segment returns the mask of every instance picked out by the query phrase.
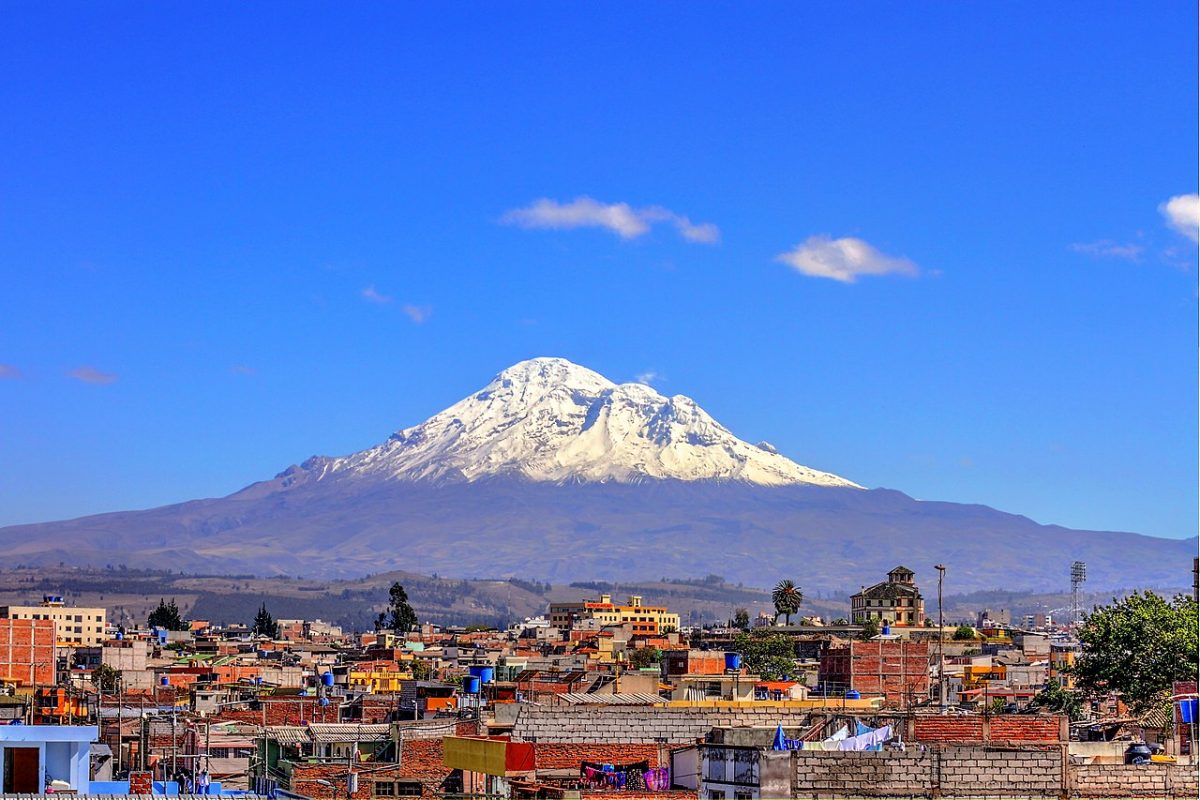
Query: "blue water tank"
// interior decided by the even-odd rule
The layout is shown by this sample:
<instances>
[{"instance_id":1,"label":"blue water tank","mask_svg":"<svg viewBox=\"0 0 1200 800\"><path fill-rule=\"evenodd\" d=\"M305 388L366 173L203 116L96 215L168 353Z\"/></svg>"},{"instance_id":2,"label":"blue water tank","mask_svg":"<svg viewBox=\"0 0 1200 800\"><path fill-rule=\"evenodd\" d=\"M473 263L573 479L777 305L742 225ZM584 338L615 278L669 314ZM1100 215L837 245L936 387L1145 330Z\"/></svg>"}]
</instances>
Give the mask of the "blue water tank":
<instances>
[{"instance_id":1,"label":"blue water tank","mask_svg":"<svg viewBox=\"0 0 1200 800\"><path fill-rule=\"evenodd\" d=\"M321 681L324 686L328 687L332 687L334 684L334 676L332 672L326 672L321 675Z\"/></svg>"},{"instance_id":2,"label":"blue water tank","mask_svg":"<svg viewBox=\"0 0 1200 800\"><path fill-rule=\"evenodd\" d=\"M1198 720L1198 712L1200 712L1200 699L1194 698L1181 700L1178 704L1180 717L1180 721L1185 724L1196 724Z\"/></svg>"},{"instance_id":3,"label":"blue water tank","mask_svg":"<svg viewBox=\"0 0 1200 800\"><path fill-rule=\"evenodd\" d=\"M321 706L328 706L330 702L327 697L321 697L317 703Z\"/></svg>"},{"instance_id":4,"label":"blue water tank","mask_svg":"<svg viewBox=\"0 0 1200 800\"><path fill-rule=\"evenodd\" d=\"M169 686L169 676L160 676L160 685L165 686Z\"/></svg>"},{"instance_id":5,"label":"blue water tank","mask_svg":"<svg viewBox=\"0 0 1200 800\"><path fill-rule=\"evenodd\" d=\"M845 693L845 699L857 700L861 698L861 694L856 690L850 690Z\"/></svg>"},{"instance_id":6,"label":"blue water tank","mask_svg":"<svg viewBox=\"0 0 1200 800\"><path fill-rule=\"evenodd\" d=\"M891 629L889 624L884 624L882 627L881 632L883 636L887 636L891 634Z\"/></svg>"},{"instance_id":7,"label":"blue water tank","mask_svg":"<svg viewBox=\"0 0 1200 800\"><path fill-rule=\"evenodd\" d=\"M478 676L472 675L464 676L462 687L464 692L468 694L478 694L480 690L480 680Z\"/></svg>"},{"instance_id":8,"label":"blue water tank","mask_svg":"<svg viewBox=\"0 0 1200 800\"><path fill-rule=\"evenodd\" d=\"M736 652L727 652L724 654L725 670L736 671L741 669L741 654Z\"/></svg>"},{"instance_id":9,"label":"blue water tank","mask_svg":"<svg viewBox=\"0 0 1200 800\"><path fill-rule=\"evenodd\" d=\"M494 668L490 666L471 666L469 669L471 675L477 677L483 685L489 684L494 682Z\"/></svg>"},{"instance_id":10,"label":"blue water tank","mask_svg":"<svg viewBox=\"0 0 1200 800\"><path fill-rule=\"evenodd\" d=\"M123 640L124 636L123 632L119 631L118 631L115 636L116 640L119 641Z\"/></svg>"}]
</instances>

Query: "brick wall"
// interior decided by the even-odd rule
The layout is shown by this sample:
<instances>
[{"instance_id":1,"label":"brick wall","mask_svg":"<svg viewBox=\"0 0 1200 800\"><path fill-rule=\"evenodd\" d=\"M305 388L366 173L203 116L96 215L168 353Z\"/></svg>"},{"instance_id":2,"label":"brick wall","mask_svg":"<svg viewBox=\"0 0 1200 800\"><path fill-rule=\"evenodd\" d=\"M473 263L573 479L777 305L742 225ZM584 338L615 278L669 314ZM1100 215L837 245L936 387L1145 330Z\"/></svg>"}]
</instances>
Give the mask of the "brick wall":
<instances>
[{"instance_id":1,"label":"brick wall","mask_svg":"<svg viewBox=\"0 0 1200 800\"><path fill-rule=\"evenodd\" d=\"M703 738L715 726L774 726L782 723L786 729L805 726L809 716L807 711L797 708L764 707L726 708L660 708L626 707L564 708L524 705L520 708L512 733L513 740L561 743L577 743L620 744L624 743L689 744Z\"/></svg>"},{"instance_id":2,"label":"brick wall","mask_svg":"<svg viewBox=\"0 0 1200 800\"><path fill-rule=\"evenodd\" d=\"M966 716L932 715L930 716L916 716L913 721L913 740L920 742L983 742L983 717L979 715Z\"/></svg>"},{"instance_id":3,"label":"brick wall","mask_svg":"<svg viewBox=\"0 0 1200 800\"><path fill-rule=\"evenodd\" d=\"M927 698L929 693L929 644L924 642L894 641L872 641L868 642L851 642L844 647L829 648L821 654L818 680L845 686L869 695L884 695L886 705L896 707L907 705Z\"/></svg>"},{"instance_id":4,"label":"brick wall","mask_svg":"<svg viewBox=\"0 0 1200 800\"><path fill-rule=\"evenodd\" d=\"M441 783L452 771L443 764L443 738L405 740L399 765L386 765L366 763L359 766L358 788L351 800L370 800L373 796L373 783L378 781L416 780L422 783L423 796L431 797L439 792ZM292 792L320 800L334 797L334 789L316 782L320 779L328 780L335 785L337 798L346 799L346 765L329 763L318 764L296 763L292 766L289 787Z\"/></svg>"},{"instance_id":5,"label":"brick wall","mask_svg":"<svg viewBox=\"0 0 1200 800\"><path fill-rule=\"evenodd\" d=\"M916 742L929 743L1010 743L1019 744L1042 743L1050 744L1059 742L1062 731L1063 718L1059 715L1048 714L1024 715L918 715L913 718L910 738Z\"/></svg>"},{"instance_id":6,"label":"brick wall","mask_svg":"<svg viewBox=\"0 0 1200 800\"><path fill-rule=\"evenodd\" d=\"M535 765L537 769L579 769L582 761L617 764L624 764L647 760L652 768L660 766L659 759L659 746L651 744L599 744L538 742L534 745Z\"/></svg>"},{"instance_id":7,"label":"brick wall","mask_svg":"<svg viewBox=\"0 0 1200 800\"><path fill-rule=\"evenodd\" d=\"M1089 764L1070 766L1072 796L1087 798L1149 797L1194 798L1200 796L1197 766L1164 764L1128 765Z\"/></svg>"},{"instance_id":8,"label":"brick wall","mask_svg":"<svg viewBox=\"0 0 1200 800\"><path fill-rule=\"evenodd\" d=\"M903 752L795 752L795 797L891 797L932 796L937 790L945 797L1059 797L1063 783L1061 751L1057 750L1023 750L960 746L922 750L913 749Z\"/></svg>"},{"instance_id":9,"label":"brick wall","mask_svg":"<svg viewBox=\"0 0 1200 800\"><path fill-rule=\"evenodd\" d=\"M1060 717L1053 715L1000 715L989 718L990 741L1035 742L1058 742L1060 737Z\"/></svg>"},{"instance_id":10,"label":"brick wall","mask_svg":"<svg viewBox=\"0 0 1200 800\"><path fill-rule=\"evenodd\" d=\"M55 622L51 620L4 619L0 620L0 680L18 683L25 686L52 685L55 681Z\"/></svg>"}]
</instances>

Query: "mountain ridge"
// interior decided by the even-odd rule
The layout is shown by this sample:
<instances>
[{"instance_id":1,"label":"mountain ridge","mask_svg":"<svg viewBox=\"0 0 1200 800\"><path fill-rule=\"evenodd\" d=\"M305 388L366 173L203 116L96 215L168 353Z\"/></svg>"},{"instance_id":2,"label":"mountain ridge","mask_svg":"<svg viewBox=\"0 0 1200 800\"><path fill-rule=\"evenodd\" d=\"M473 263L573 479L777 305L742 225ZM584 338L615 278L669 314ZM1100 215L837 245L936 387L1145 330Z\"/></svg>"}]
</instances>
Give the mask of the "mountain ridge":
<instances>
[{"instance_id":1,"label":"mountain ridge","mask_svg":"<svg viewBox=\"0 0 1200 800\"><path fill-rule=\"evenodd\" d=\"M487 385L417 425L395 432L382 444L342 457L314 456L276 476L299 480L322 480L339 473L412 480L477 480L482 477L515 476L546 482L597 481L635 482L648 478L687 480L742 480L761 485L809 484L863 488L844 478L797 464L768 446L752 445L738 438L685 395L663 396L645 383L615 384L597 373L564 359L541 357L519 362L496 375Z\"/></svg>"},{"instance_id":2,"label":"mountain ridge","mask_svg":"<svg viewBox=\"0 0 1200 800\"><path fill-rule=\"evenodd\" d=\"M957 592L1001 586L1037 591L1062 587L1072 560L1087 561L1091 588L1186 585L1197 540L1172 540L1112 531L1076 531L981 506L917 500L891 489L866 489L831 473L822 473L737 438L686 397L666 398L645 385L618 384L561 359L531 359L501 372L487 386L416 426L402 429L374 448L340 457L314 457L225 497L0 529L0 545L12 563L96 565L351 578L390 568L465 578L485 576L567 580L626 580L712 573L753 586L792 576L814 590L840 590L872 582L896 564L947 564Z\"/></svg>"}]
</instances>

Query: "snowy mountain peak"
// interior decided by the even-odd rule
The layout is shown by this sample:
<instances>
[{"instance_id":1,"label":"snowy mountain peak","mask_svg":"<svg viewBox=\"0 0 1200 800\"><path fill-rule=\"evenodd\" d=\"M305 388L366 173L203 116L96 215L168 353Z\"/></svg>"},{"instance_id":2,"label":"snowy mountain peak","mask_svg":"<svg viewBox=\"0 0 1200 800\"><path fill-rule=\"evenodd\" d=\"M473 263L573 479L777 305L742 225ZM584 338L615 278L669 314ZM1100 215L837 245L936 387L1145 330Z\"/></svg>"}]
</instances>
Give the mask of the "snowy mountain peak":
<instances>
[{"instance_id":1,"label":"snowy mountain peak","mask_svg":"<svg viewBox=\"0 0 1200 800\"><path fill-rule=\"evenodd\" d=\"M595 372L561 358L533 358L505 369L483 388L418 425L394 433L384 444L346 457L309 459L299 470L316 479L353 474L408 480L474 480L491 476L513 476L541 482L636 482L648 479L744 481L761 485L810 484L862 488L843 478L796 464L765 444L753 445L738 439L686 396L665 397L648 385L637 383L615 384Z\"/></svg>"}]
</instances>

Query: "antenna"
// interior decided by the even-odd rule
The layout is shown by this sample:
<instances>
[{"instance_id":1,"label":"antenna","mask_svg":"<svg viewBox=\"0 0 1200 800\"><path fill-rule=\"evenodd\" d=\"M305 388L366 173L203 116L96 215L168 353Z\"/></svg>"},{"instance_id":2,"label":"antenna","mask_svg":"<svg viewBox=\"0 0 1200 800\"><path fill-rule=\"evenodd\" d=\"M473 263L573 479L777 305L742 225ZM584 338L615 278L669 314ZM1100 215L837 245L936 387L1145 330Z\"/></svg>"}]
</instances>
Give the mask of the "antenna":
<instances>
[{"instance_id":1,"label":"antenna","mask_svg":"<svg viewBox=\"0 0 1200 800\"><path fill-rule=\"evenodd\" d=\"M1080 586L1086 581L1086 564L1082 561L1074 561L1071 566L1071 600L1072 608L1071 627L1076 626L1079 622L1082 616L1079 599Z\"/></svg>"}]
</instances>

